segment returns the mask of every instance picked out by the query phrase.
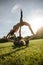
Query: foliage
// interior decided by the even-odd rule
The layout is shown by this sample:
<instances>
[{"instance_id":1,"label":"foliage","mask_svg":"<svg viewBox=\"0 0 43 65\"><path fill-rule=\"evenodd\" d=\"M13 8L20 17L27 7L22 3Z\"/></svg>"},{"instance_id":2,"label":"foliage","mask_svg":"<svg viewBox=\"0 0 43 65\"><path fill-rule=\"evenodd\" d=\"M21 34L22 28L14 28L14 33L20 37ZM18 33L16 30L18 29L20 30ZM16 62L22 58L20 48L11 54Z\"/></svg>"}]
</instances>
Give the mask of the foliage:
<instances>
[{"instance_id":1,"label":"foliage","mask_svg":"<svg viewBox=\"0 0 43 65\"><path fill-rule=\"evenodd\" d=\"M37 38L43 38L43 27L42 27L38 29L36 33Z\"/></svg>"},{"instance_id":2,"label":"foliage","mask_svg":"<svg viewBox=\"0 0 43 65\"><path fill-rule=\"evenodd\" d=\"M3 38L1 40L0 38L0 43L8 42L8 40Z\"/></svg>"}]
</instances>

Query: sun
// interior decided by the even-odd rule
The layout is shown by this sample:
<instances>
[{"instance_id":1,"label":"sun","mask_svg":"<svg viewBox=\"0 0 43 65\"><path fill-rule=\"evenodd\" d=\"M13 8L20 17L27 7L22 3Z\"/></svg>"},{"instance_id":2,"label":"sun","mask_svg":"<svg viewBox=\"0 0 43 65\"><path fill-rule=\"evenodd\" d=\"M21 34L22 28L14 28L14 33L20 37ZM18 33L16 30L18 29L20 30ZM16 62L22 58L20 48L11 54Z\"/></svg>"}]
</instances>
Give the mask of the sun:
<instances>
[{"instance_id":1,"label":"sun","mask_svg":"<svg viewBox=\"0 0 43 65\"><path fill-rule=\"evenodd\" d=\"M40 16L35 14L33 15L32 16L29 20L25 20L29 23L30 23L32 29L35 34L36 34L37 30L41 27L43 26L43 16ZM22 36L27 36L30 35L28 36L32 35L31 31L27 28L29 27L24 27L26 26L22 27Z\"/></svg>"},{"instance_id":2,"label":"sun","mask_svg":"<svg viewBox=\"0 0 43 65\"><path fill-rule=\"evenodd\" d=\"M36 16L33 15L29 22L35 34L36 32L39 28L43 26L43 16L35 15Z\"/></svg>"}]
</instances>

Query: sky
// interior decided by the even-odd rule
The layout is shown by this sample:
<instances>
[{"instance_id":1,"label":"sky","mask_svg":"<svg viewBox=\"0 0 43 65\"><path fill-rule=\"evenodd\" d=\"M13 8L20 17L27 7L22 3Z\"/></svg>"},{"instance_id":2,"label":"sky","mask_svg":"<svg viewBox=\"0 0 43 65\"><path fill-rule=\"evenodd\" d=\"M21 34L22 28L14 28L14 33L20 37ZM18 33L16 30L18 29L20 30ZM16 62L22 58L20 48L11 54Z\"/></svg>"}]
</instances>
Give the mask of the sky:
<instances>
[{"instance_id":1,"label":"sky","mask_svg":"<svg viewBox=\"0 0 43 65\"><path fill-rule=\"evenodd\" d=\"M31 25L32 29L34 32L35 34L36 32L39 28L43 26L43 0L0 0L0 37L6 36L8 33L13 27L15 25L19 22L20 18L20 9L24 10L23 11L23 20L27 22ZM29 31L28 27L24 26L22 28L22 33L21 31L23 37L24 36L28 36L32 34L30 30ZM14 34L19 35L18 33L19 31Z\"/></svg>"}]
</instances>

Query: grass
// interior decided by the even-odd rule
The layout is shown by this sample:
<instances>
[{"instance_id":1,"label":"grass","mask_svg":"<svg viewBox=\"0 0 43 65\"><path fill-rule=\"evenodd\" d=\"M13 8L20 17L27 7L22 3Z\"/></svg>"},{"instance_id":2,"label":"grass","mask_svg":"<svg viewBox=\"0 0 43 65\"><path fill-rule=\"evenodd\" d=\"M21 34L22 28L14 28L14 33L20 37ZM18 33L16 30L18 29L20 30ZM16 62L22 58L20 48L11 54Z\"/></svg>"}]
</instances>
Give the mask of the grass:
<instances>
[{"instance_id":1,"label":"grass","mask_svg":"<svg viewBox=\"0 0 43 65\"><path fill-rule=\"evenodd\" d=\"M0 43L0 65L43 65L43 39L40 39L36 40L31 40L29 43L28 47L24 46L15 48L15 46L13 49L13 45L14 46L12 42L4 43Z\"/></svg>"}]
</instances>

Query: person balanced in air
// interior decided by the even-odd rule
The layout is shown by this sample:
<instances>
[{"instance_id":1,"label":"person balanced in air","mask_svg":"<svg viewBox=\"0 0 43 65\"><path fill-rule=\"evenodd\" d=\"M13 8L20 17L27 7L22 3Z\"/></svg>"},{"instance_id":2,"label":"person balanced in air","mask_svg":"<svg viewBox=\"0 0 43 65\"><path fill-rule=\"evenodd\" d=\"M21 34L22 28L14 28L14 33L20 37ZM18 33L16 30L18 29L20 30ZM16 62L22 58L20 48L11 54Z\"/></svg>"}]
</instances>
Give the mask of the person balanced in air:
<instances>
[{"instance_id":1,"label":"person balanced in air","mask_svg":"<svg viewBox=\"0 0 43 65\"><path fill-rule=\"evenodd\" d=\"M23 21L23 12L21 8L20 12L21 10L20 17L20 22L13 26L13 30L12 28L9 33L8 33L6 37L7 37L7 38L11 36L16 32L18 31L19 28L19 35L21 38L21 27L25 25L26 26L28 26L32 34L34 35L34 33L32 29L30 24L25 21Z\"/></svg>"}]
</instances>

